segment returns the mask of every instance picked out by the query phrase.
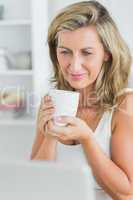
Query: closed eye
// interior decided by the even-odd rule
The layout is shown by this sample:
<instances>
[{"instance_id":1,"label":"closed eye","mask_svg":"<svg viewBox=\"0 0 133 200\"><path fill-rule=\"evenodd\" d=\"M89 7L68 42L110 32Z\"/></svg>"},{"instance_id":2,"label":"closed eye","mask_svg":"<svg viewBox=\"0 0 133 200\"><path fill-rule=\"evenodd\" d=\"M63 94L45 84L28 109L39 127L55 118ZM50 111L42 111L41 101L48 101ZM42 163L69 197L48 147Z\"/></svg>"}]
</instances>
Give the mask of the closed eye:
<instances>
[{"instance_id":1,"label":"closed eye","mask_svg":"<svg viewBox=\"0 0 133 200\"><path fill-rule=\"evenodd\" d=\"M92 53L87 51L83 51L82 54L86 56L93 54Z\"/></svg>"},{"instance_id":2,"label":"closed eye","mask_svg":"<svg viewBox=\"0 0 133 200\"><path fill-rule=\"evenodd\" d=\"M66 51L60 51L60 54L65 54L63 55L70 54L70 52Z\"/></svg>"}]
</instances>

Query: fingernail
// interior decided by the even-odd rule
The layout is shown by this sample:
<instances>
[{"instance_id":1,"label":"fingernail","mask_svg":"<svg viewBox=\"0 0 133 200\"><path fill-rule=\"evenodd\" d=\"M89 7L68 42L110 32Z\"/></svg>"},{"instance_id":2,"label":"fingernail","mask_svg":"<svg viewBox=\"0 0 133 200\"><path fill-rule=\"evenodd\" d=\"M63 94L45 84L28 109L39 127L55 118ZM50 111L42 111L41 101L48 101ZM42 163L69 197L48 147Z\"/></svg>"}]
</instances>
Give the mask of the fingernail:
<instances>
[{"instance_id":1,"label":"fingernail","mask_svg":"<svg viewBox=\"0 0 133 200\"><path fill-rule=\"evenodd\" d=\"M52 97L50 96L47 97L49 98L47 99L52 100Z\"/></svg>"}]
</instances>

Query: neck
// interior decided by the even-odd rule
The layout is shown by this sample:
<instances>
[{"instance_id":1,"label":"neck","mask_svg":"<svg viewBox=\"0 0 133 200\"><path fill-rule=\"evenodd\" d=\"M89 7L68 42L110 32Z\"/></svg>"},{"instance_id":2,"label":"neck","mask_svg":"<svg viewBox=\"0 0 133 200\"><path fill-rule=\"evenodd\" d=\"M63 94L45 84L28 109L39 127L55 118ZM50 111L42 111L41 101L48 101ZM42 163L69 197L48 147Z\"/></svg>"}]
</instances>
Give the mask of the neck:
<instances>
[{"instance_id":1,"label":"neck","mask_svg":"<svg viewBox=\"0 0 133 200\"><path fill-rule=\"evenodd\" d=\"M76 91L80 93L79 104L79 108L86 108L90 107L89 100L90 97L93 92L94 94L94 87L90 86L92 87L88 86L88 87L81 89L80 89Z\"/></svg>"}]
</instances>

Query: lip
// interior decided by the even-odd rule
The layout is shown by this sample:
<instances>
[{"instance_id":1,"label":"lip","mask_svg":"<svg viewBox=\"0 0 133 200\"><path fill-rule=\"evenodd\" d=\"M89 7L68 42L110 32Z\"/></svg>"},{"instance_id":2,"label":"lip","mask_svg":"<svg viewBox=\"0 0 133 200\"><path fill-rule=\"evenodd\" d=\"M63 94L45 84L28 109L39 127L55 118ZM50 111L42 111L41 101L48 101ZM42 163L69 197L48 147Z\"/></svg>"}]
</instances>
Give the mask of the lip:
<instances>
[{"instance_id":1,"label":"lip","mask_svg":"<svg viewBox=\"0 0 133 200\"><path fill-rule=\"evenodd\" d=\"M85 73L81 73L83 74L71 74L72 79L76 80L80 80L81 79L84 77Z\"/></svg>"}]
</instances>

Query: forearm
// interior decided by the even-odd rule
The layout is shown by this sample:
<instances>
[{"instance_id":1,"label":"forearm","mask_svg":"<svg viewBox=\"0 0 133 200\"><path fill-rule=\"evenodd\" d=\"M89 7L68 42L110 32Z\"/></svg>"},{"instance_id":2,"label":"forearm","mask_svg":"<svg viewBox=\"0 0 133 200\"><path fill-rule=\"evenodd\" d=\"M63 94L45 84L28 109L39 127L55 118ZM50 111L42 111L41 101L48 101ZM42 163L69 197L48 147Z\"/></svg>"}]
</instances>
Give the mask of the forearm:
<instances>
[{"instance_id":1,"label":"forearm","mask_svg":"<svg viewBox=\"0 0 133 200\"><path fill-rule=\"evenodd\" d=\"M104 185L106 191L110 190L111 192L117 196L117 194L120 195L129 195L131 190L131 185L126 174L111 160L107 157L102 150L93 137L90 138L82 142L82 145L85 153L90 165L91 165L93 172L98 180L102 183L102 187Z\"/></svg>"},{"instance_id":2,"label":"forearm","mask_svg":"<svg viewBox=\"0 0 133 200\"><path fill-rule=\"evenodd\" d=\"M36 160L56 160L56 154L57 144L57 140L53 139L55 138L50 138L46 137L42 143L38 151L34 157L31 159Z\"/></svg>"}]
</instances>

